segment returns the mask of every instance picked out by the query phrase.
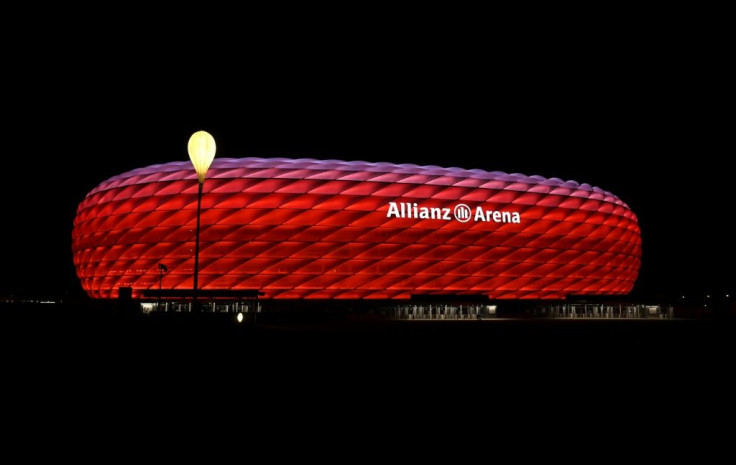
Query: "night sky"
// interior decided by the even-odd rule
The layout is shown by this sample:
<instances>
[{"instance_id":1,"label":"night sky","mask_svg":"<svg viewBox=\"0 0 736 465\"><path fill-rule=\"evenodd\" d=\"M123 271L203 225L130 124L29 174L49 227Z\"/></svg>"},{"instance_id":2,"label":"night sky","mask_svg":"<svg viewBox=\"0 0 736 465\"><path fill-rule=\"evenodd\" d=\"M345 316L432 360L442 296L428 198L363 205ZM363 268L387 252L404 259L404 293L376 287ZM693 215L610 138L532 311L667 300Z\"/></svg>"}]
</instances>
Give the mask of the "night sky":
<instances>
[{"instance_id":1,"label":"night sky","mask_svg":"<svg viewBox=\"0 0 736 465\"><path fill-rule=\"evenodd\" d=\"M15 57L29 67L16 67L5 93L6 149L3 159L5 189L1 294L77 297L83 295L72 264L71 233L76 207L90 190L109 177L146 165L188 160L186 144L193 131L208 130L217 142L217 157L301 157L394 162L505 171L575 180L610 190L630 206L640 221L643 244L642 270L634 292L648 296L728 292L735 284L733 231L727 224L734 213L732 175L726 164L733 159L732 122L727 121L733 105L726 100L725 61L717 37L665 41L655 34L642 40L601 37L589 40L566 33L557 40L531 40L468 46L469 41L405 41L389 46L368 41L344 43L328 36L316 41L245 45L226 59L194 47L174 50L172 44L158 44L141 53L120 41L100 55L76 39L46 45L31 57Z\"/></svg>"}]
</instances>

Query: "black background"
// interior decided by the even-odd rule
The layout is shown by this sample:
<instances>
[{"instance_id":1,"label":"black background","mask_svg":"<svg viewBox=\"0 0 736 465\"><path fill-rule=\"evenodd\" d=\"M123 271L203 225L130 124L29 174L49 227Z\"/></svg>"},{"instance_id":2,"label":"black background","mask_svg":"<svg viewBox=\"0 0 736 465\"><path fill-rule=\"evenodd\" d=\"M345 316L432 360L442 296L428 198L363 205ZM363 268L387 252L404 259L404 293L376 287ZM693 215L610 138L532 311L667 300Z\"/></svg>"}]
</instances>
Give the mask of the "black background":
<instances>
[{"instance_id":1,"label":"black background","mask_svg":"<svg viewBox=\"0 0 736 465\"><path fill-rule=\"evenodd\" d=\"M72 262L71 235L76 208L90 190L111 176L152 164L187 160L186 144L193 131L204 129L215 135L218 157L279 156L418 163L536 174L589 183L617 194L638 215L643 239L642 269L634 291L647 295L735 291L732 180L733 137L732 15L708 5L598 6L518 4L518 11L503 11L494 4L424 4L276 5L272 12L237 3L235 11L215 11L208 5L140 6L130 3L95 5L13 5L4 16L0 113L3 119L0 295L83 296ZM709 456L730 443L712 419L733 413L733 325L727 320L657 320L527 319L448 324L371 326L368 321L301 332L275 325L234 325L227 314L160 314L125 317L83 305L69 298L70 305L6 307L2 336L5 415L15 427L10 437L28 453L26 433L43 431L46 449L84 453L86 444L104 444L117 454L161 444L172 454L166 433L188 438L187 457L204 443L208 460L224 446L223 433L234 432L238 450L264 450L263 432L283 451L303 437L309 446L291 449L329 454L335 438L364 453L408 443L412 453L457 454L481 444L485 455L511 433L528 451L599 454L598 438L607 451L630 453L625 444L648 445L658 454ZM132 440L130 425L146 427L144 441ZM565 438L529 448L559 431ZM202 440L207 431L217 432L217 443ZM344 462L345 448L334 448Z\"/></svg>"},{"instance_id":2,"label":"black background","mask_svg":"<svg viewBox=\"0 0 736 465\"><path fill-rule=\"evenodd\" d=\"M204 128L217 139L217 157L278 156L417 163L535 174L592 184L617 194L638 215L643 239L642 269L634 292L652 296L728 292L736 281L733 269L731 160L734 154L729 119L733 105L723 31L712 17L657 11L609 16L596 12L554 20L542 11L480 17L469 12L445 17L439 12L339 13L341 20L305 20L305 10L229 17L207 15L178 23L153 14L129 11L117 27L103 21L59 26L36 46L9 47L3 109L5 124L3 163L4 197L2 294L66 296L83 295L72 264L71 233L76 207L90 190L111 176L151 164L188 160L186 145L191 133Z\"/></svg>"}]
</instances>

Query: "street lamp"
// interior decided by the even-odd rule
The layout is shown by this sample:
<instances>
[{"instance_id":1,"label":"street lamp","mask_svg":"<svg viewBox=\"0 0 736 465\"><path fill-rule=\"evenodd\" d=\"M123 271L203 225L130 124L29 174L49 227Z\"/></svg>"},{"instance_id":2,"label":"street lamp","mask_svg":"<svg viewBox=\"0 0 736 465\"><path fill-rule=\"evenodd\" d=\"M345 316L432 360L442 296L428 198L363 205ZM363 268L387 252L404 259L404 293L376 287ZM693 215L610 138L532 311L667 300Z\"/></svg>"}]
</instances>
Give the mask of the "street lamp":
<instances>
[{"instance_id":1,"label":"street lamp","mask_svg":"<svg viewBox=\"0 0 736 465\"><path fill-rule=\"evenodd\" d=\"M197 213L196 224L195 258L194 271L193 298L193 310L197 312L198 277L199 263L200 223L201 201L204 181L207 172L214 158L216 150L216 146L214 138L207 131L196 131L190 138L188 144L188 153L198 177Z\"/></svg>"},{"instance_id":2,"label":"street lamp","mask_svg":"<svg viewBox=\"0 0 736 465\"><path fill-rule=\"evenodd\" d=\"M159 263L158 266L160 271L159 288L159 293L157 310L159 311L161 310L162 286L163 273L168 272L168 268L163 263Z\"/></svg>"}]
</instances>

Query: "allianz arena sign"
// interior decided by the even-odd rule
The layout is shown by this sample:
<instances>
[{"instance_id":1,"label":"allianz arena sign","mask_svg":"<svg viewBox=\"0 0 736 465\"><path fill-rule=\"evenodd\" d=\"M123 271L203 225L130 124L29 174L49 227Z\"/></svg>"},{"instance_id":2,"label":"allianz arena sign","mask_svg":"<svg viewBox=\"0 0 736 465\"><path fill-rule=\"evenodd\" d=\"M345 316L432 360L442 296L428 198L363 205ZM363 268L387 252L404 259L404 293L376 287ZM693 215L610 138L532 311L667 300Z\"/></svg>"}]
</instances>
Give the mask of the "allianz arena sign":
<instances>
[{"instance_id":1,"label":"allianz arena sign","mask_svg":"<svg viewBox=\"0 0 736 465\"><path fill-rule=\"evenodd\" d=\"M481 207L477 206L473 215L471 208L465 204L458 204L453 207L428 207L420 206L416 203L402 202L389 202L386 218L400 218L431 219L449 221L454 219L462 223L466 223L472 219L474 221L502 223L521 223L521 217L518 212L514 212L495 210L485 210Z\"/></svg>"}]
</instances>

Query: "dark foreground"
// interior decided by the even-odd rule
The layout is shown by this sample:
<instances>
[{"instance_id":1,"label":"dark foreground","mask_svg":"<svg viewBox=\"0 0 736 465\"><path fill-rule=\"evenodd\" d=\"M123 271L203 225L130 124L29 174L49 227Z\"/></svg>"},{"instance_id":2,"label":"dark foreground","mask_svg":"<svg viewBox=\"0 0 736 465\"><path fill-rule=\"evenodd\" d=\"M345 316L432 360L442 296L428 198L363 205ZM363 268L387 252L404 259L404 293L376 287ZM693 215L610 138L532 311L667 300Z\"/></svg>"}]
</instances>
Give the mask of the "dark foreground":
<instances>
[{"instance_id":1,"label":"dark foreground","mask_svg":"<svg viewBox=\"0 0 736 465\"><path fill-rule=\"evenodd\" d=\"M235 434L240 442L245 429L286 444L307 436L312 444L332 443L339 437L351 438L360 451L372 450L376 445L411 437L421 440L444 437L486 445L497 443L489 430L499 429L519 438L533 435L570 437L635 438L638 445L656 430L669 438L672 430L688 436L713 424L711 418L731 418L734 404L733 360L736 344L734 320L569 320L387 321L368 316L270 323L266 319L238 324L233 315L139 314L63 311L51 308L33 312L5 312L2 327L4 404L13 424L26 424L30 431L49 424L55 436L80 423L87 433L113 441L120 448L169 434Z\"/></svg>"},{"instance_id":2,"label":"dark foreground","mask_svg":"<svg viewBox=\"0 0 736 465\"><path fill-rule=\"evenodd\" d=\"M603 379L632 381L643 388L643 383L675 382L680 377L716 378L730 370L736 350L736 321L729 319L711 320L678 319L602 320L588 319L494 319L475 321L398 321L363 315L323 318L304 318L299 321L270 321L265 317L238 323L233 314L149 314L103 311L80 311L52 307L4 312L3 340L15 363L87 374L97 371L114 370L122 375L155 379L182 372L262 382L281 378L302 384L354 375L369 381L415 382L419 380L483 380L483 386L530 378L543 384L554 381Z\"/></svg>"}]
</instances>

